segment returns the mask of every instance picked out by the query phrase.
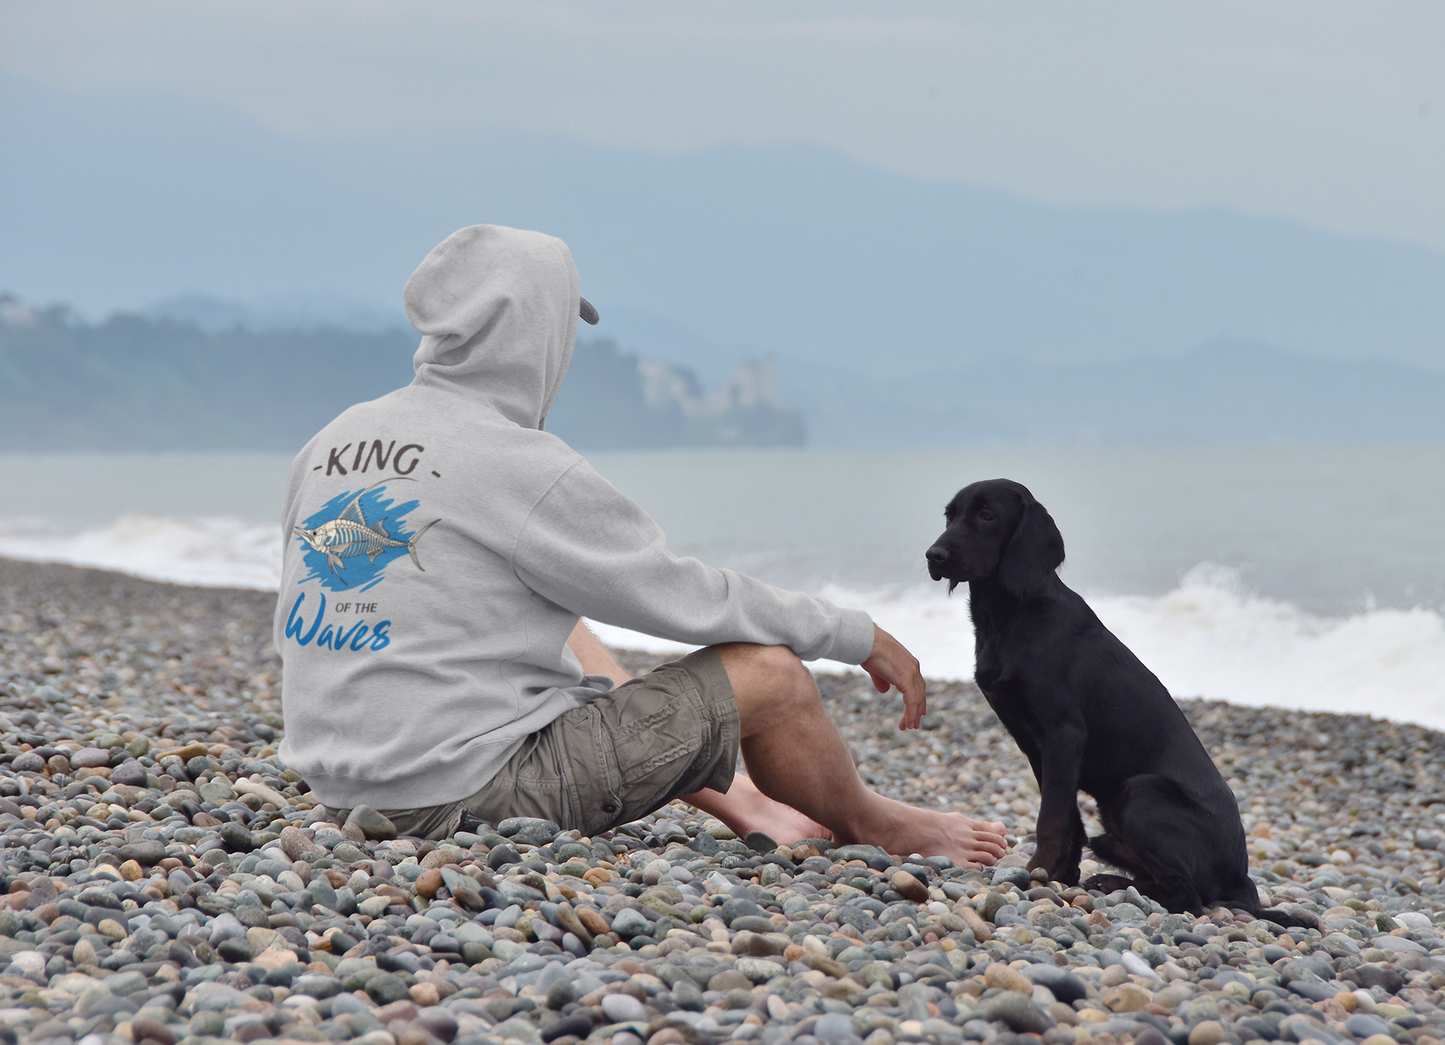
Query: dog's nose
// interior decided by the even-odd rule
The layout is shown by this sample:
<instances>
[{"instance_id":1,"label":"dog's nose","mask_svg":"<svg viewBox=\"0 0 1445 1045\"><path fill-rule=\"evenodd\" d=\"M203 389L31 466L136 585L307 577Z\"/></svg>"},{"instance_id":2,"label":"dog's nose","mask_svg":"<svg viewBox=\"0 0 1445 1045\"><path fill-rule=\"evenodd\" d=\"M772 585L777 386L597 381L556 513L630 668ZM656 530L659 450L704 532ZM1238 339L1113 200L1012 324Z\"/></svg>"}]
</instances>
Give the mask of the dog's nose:
<instances>
[{"instance_id":1,"label":"dog's nose","mask_svg":"<svg viewBox=\"0 0 1445 1045\"><path fill-rule=\"evenodd\" d=\"M948 552L937 544L927 549L926 556L927 561L931 564L942 564L947 558Z\"/></svg>"}]
</instances>

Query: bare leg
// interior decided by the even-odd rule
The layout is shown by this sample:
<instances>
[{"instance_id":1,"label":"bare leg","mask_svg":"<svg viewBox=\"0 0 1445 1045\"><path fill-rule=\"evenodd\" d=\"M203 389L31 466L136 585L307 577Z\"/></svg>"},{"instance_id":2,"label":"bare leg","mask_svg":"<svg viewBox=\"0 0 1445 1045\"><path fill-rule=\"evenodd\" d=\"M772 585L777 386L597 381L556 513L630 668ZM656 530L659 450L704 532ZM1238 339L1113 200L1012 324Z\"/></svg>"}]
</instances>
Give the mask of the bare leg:
<instances>
[{"instance_id":1,"label":"bare leg","mask_svg":"<svg viewBox=\"0 0 1445 1045\"><path fill-rule=\"evenodd\" d=\"M780 842L786 843L804 838L834 838L829 830L797 810L765 795L747 775L736 774L729 789L725 794L709 788L684 796L684 800L722 821L740 837L757 830Z\"/></svg>"},{"instance_id":2,"label":"bare leg","mask_svg":"<svg viewBox=\"0 0 1445 1045\"><path fill-rule=\"evenodd\" d=\"M739 711L743 757L752 778L738 776L726 795L708 788L683 798L721 820L741 836L755 828L784 843L803 837L831 837L842 842L868 842L896 854L945 855L959 864L993 864L1005 850L1003 824L975 820L956 813L922 809L879 796L863 785L843 740L824 709L814 679L788 648L729 643L715 648L731 681ZM568 643L588 673L606 675L620 685L631 677L580 621Z\"/></svg>"},{"instance_id":3,"label":"bare leg","mask_svg":"<svg viewBox=\"0 0 1445 1045\"><path fill-rule=\"evenodd\" d=\"M895 854L944 855L961 865L993 864L1005 851L1004 825L975 820L959 814L918 808L880 796L863 785L843 740L827 714L811 675L790 649L730 643L715 648L732 683L740 717L743 757L753 781L765 795L797 810L830 830L837 841L871 843Z\"/></svg>"},{"instance_id":4,"label":"bare leg","mask_svg":"<svg viewBox=\"0 0 1445 1045\"><path fill-rule=\"evenodd\" d=\"M709 788L682 797L688 802L720 820L741 837L755 829L782 843L808 837L832 838L826 828L798 811L763 794L748 777L738 773L726 794ZM632 677L616 660L603 644L580 621L567 643L579 660L585 673L608 676L618 686Z\"/></svg>"}]
</instances>

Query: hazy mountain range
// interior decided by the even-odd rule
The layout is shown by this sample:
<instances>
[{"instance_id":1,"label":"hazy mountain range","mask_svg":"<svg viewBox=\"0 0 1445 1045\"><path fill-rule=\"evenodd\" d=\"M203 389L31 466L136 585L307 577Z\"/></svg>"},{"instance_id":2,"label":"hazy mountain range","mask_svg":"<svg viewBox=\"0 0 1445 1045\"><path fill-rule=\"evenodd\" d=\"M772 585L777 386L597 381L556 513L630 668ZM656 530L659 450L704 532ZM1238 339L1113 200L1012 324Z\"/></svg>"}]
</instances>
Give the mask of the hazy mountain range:
<instances>
[{"instance_id":1,"label":"hazy mountain range","mask_svg":"<svg viewBox=\"0 0 1445 1045\"><path fill-rule=\"evenodd\" d=\"M0 76L0 130L7 161L0 165L0 285L30 302L71 301L95 321L118 308L222 332L236 328L287 336L344 328L373 336L402 325L400 287L429 248L456 227L482 220L545 229L569 241L587 294L622 356L632 353L693 371L702 387L723 388L748 359L775 358L779 404L803 412L814 445L887 445L993 441L1215 442L1436 440L1445 402L1445 256L1420 247L1342 237L1281 220L1208 209L1176 213L1042 205L985 188L899 177L815 148L784 146L665 156L506 132L317 143L292 142L227 110L148 95L75 95ZM367 382L368 353L354 349L341 385ZM390 355L375 362L377 387L392 387Z\"/></svg>"},{"instance_id":2,"label":"hazy mountain range","mask_svg":"<svg viewBox=\"0 0 1445 1045\"><path fill-rule=\"evenodd\" d=\"M1347 238L1280 220L1210 209L1175 213L1044 205L976 186L909 179L808 147L727 148L686 155L659 155L506 132L310 143L287 139L225 109L143 94L75 95L0 76L1 201L0 286L32 302L66 301L94 318L188 291L263 306L309 301L399 315L401 286L428 249L460 225L489 221L551 231L572 246L587 295L620 345L722 377L742 358L776 352L788 381L795 363L908 375L999 356L1041 363L1091 363L1180 354L1224 338L1306 355L1445 367L1445 256L1420 247Z\"/></svg>"}]
</instances>

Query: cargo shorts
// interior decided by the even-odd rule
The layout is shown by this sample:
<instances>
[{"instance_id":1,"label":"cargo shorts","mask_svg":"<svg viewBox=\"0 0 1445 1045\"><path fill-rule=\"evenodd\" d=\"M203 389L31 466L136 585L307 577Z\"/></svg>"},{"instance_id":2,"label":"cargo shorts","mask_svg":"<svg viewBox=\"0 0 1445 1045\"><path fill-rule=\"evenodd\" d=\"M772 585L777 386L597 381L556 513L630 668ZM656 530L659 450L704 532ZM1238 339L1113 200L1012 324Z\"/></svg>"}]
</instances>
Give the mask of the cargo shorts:
<instances>
[{"instance_id":1,"label":"cargo shorts","mask_svg":"<svg viewBox=\"0 0 1445 1045\"><path fill-rule=\"evenodd\" d=\"M479 820L494 824L511 816L540 817L590 836L639 818L678 797L706 788L726 792L733 780L739 745L739 718L730 681L715 651L706 647L635 678L583 706L569 710L528 739L495 777L467 799L430 807L380 810L402 835L439 840ZM349 810L327 810L341 822Z\"/></svg>"}]
</instances>

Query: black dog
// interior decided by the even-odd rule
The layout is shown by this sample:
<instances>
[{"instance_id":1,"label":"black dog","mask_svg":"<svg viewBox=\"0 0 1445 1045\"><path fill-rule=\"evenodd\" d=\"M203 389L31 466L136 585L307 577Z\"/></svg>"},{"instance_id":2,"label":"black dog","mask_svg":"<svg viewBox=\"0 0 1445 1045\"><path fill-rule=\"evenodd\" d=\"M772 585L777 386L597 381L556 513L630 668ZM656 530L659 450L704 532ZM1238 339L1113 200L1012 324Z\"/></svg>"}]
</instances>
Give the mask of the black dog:
<instances>
[{"instance_id":1,"label":"black dog","mask_svg":"<svg viewBox=\"0 0 1445 1045\"><path fill-rule=\"evenodd\" d=\"M976 638L975 681L1032 766L1042 796L1032 864L1065 885L1078 885L1082 846L1135 876L1095 875L1084 886L1110 891L1132 885L1171 911L1199 913L1220 903L1284 925L1315 925L1283 911L1260 909L1257 890L1248 875L1246 842L1236 800L1182 712L1163 685L1055 574L1065 555L1062 537L1052 518L1023 485L1003 479L975 483L961 490L945 508L946 529L926 554L932 579L968 584ZM1095 797L1106 833L1087 839L1077 803L1080 788Z\"/></svg>"}]
</instances>

